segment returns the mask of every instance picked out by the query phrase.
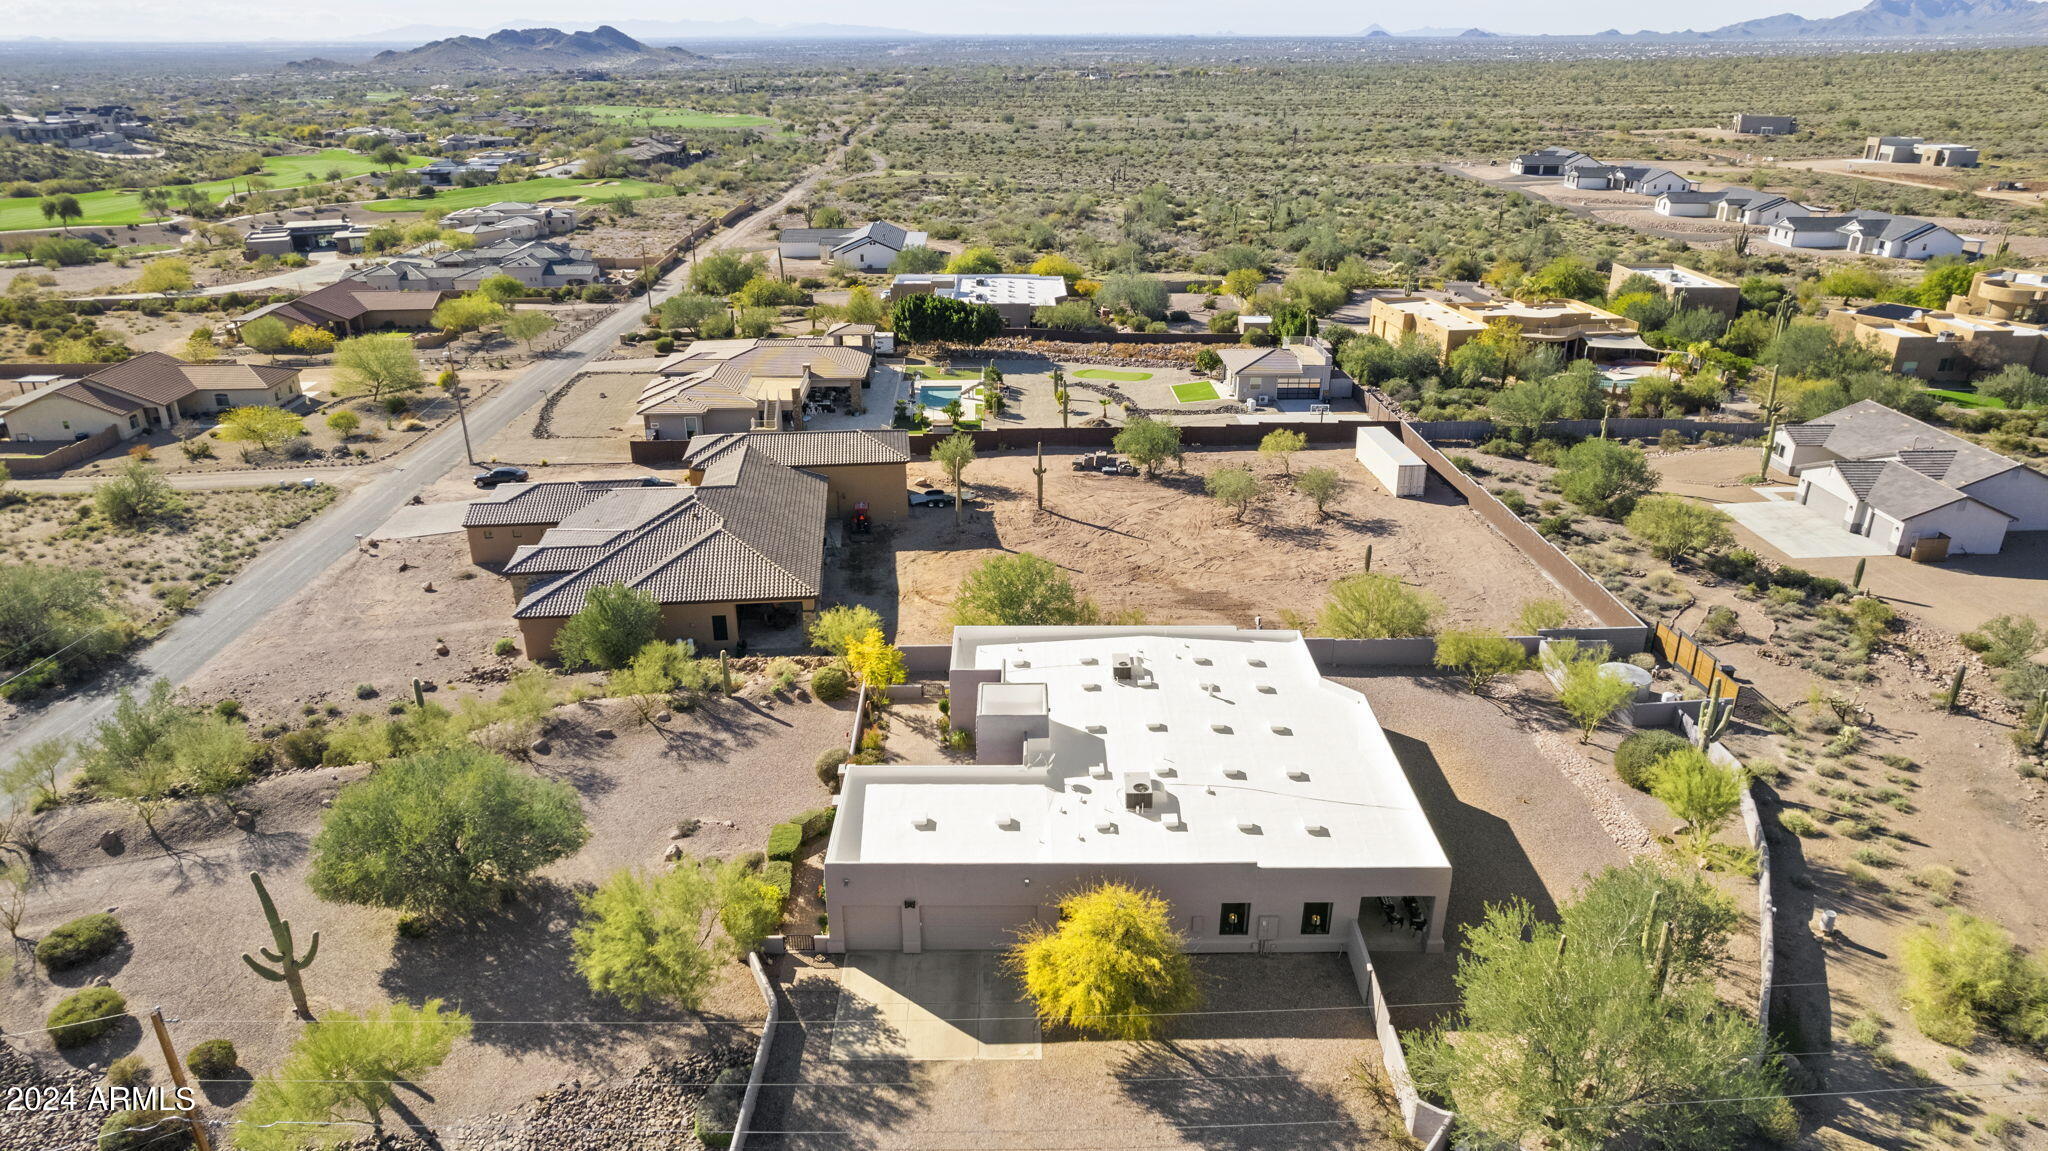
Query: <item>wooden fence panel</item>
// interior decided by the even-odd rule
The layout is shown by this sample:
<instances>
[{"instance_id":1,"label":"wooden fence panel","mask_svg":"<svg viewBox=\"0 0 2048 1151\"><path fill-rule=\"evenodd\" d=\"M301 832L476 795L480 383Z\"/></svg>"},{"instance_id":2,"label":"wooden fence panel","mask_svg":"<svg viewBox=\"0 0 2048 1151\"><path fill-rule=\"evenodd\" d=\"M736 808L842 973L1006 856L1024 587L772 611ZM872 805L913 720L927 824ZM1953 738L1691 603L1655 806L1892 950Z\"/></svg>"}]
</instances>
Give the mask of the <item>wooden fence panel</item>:
<instances>
[{"instance_id":1,"label":"wooden fence panel","mask_svg":"<svg viewBox=\"0 0 2048 1151\"><path fill-rule=\"evenodd\" d=\"M1725 699L1734 699L1740 695L1740 685L1722 670L1719 661L1688 634L1660 622L1655 629L1655 641L1662 658L1701 687L1703 691L1710 691Z\"/></svg>"}]
</instances>

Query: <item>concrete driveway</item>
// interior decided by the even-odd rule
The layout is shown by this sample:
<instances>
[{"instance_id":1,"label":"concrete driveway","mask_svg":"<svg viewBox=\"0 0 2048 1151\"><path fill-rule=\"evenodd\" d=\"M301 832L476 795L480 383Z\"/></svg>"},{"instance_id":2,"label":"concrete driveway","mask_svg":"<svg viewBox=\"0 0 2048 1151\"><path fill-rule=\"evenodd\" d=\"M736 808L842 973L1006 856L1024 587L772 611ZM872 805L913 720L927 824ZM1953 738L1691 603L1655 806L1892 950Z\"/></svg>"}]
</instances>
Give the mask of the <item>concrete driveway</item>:
<instances>
[{"instance_id":1,"label":"concrete driveway","mask_svg":"<svg viewBox=\"0 0 2048 1151\"><path fill-rule=\"evenodd\" d=\"M840 991L831 1030L829 1059L842 1062L1040 1059L1043 1051L1040 1026L1020 984L1000 969L1000 954L985 952L930 952L914 955L874 952L851 954L841 972Z\"/></svg>"},{"instance_id":2,"label":"concrete driveway","mask_svg":"<svg viewBox=\"0 0 2048 1151\"><path fill-rule=\"evenodd\" d=\"M1882 556L1893 554L1883 542L1848 531L1829 515L1791 501L1785 489L1758 489L1766 498L1760 501L1731 503L1719 505L1741 526L1756 536L1769 547L1792 559Z\"/></svg>"}]
</instances>

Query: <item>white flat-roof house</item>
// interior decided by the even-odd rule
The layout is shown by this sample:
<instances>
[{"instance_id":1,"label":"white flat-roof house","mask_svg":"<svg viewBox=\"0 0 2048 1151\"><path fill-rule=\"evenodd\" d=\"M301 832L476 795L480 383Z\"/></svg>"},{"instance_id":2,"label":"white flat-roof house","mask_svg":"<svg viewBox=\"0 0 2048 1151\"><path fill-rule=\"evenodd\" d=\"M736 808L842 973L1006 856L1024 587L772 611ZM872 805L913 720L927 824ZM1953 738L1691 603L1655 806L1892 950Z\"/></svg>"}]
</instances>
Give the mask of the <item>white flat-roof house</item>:
<instances>
[{"instance_id":1,"label":"white flat-roof house","mask_svg":"<svg viewBox=\"0 0 2048 1151\"><path fill-rule=\"evenodd\" d=\"M1888 543L1896 554L1909 554L1919 540L1946 535L1948 554L1991 554L2000 551L2007 531L2048 531L2048 476L2014 460L1867 399L1803 424L1780 427L1773 442L1772 467L1798 478L1797 502L1835 517L1846 530Z\"/></svg>"},{"instance_id":2,"label":"white flat-roof house","mask_svg":"<svg viewBox=\"0 0 2048 1151\"><path fill-rule=\"evenodd\" d=\"M886 303L914 294L931 294L995 307L1008 327L1023 327L1029 325L1034 309L1056 305L1071 294L1063 276L1013 273L966 274L897 274L881 297Z\"/></svg>"},{"instance_id":3,"label":"white flat-roof house","mask_svg":"<svg viewBox=\"0 0 2048 1151\"><path fill-rule=\"evenodd\" d=\"M1150 888L1168 901L1191 950L1202 952L1338 951L1355 920L1373 951L1441 951L1452 868L1366 697L1323 678L1299 632L1140 626L1136 627L961 627L953 635L950 674L953 724L976 734L975 764L848 766L823 870L835 950L986 950L1007 947L1027 924L1054 924L1062 897L1108 879Z\"/></svg>"}]
</instances>

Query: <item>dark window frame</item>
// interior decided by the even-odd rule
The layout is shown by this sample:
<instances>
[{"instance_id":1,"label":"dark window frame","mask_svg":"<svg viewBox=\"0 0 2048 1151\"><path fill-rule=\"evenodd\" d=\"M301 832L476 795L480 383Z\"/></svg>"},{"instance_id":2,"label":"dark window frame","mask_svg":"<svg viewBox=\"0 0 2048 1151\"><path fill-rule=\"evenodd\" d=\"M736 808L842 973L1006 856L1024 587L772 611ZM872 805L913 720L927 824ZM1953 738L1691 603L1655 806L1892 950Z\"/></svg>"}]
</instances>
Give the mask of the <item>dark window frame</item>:
<instances>
[{"instance_id":1,"label":"dark window frame","mask_svg":"<svg viewBox=\"0 0 2048 1151\"><path fill-rule=\"evenodd\" d=\"M1303 904L1300 925L1300 935L1327 935L1331 933L1331 922L1333 915L1333 903L1325 902L1307 902ZM1313 920L1320 917L1320 926L1314 925Z\"/></svg>"},{"instance_id":2,"label":"dark window frame","mask_svg":"<svg viewBox=\"0 0 2048 1151\"><path fill-rule=\"evenodd\" d=\"M1222 936L1248 936L1251 922L1250 904L1245 902L1222 903L1220 910L1218 924L1218 934ZM1237 909L1236 927L1232 926L1232 909Z\"/></svg>"}]
</instances>

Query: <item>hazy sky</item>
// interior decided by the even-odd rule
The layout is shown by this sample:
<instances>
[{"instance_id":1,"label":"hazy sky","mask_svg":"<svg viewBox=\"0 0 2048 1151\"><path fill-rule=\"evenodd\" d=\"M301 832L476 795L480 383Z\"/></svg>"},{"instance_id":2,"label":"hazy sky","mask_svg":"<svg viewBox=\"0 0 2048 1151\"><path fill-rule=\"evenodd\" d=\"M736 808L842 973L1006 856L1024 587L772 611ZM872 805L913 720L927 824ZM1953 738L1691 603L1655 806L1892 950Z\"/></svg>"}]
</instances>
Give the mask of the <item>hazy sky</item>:
<instances>
[{"instance_id":1,"label":"hazy sky","mask_svg":"<svg viewBox=\"0 0 2048 1151\"><path fill-rule=\"evenodd\" d=\"M769 23L824 22L892 27L939 33L1023 33L1055 28L1078 33L1354 33L1376 23L1398 32L1417 27L1482 27L1502 33L1589 33L1612 27L1622 30L1704 28L1789 10L1817 18L1860 8L1863 0L1726 0L1718 5L1644 4L1637 0L1453 0L1436 4L1303 0L1280 6L1250 6L1236 0L1035 0L1030 4L987 6L925 0L868 0L858 5L818 0L790 0L767 7L684 7L667 0L603 0L574 8L582 23L567 22L559 0L515 0L472 6L422 5L413 0L310 0L286 5L267 0L0 0L0 39L34 35L91 40L335 40L420 24L466 26L487 17L501 25L587 27L592 23L643 20L725 19L749 15Z\"/></svg>"}]
</instances>

